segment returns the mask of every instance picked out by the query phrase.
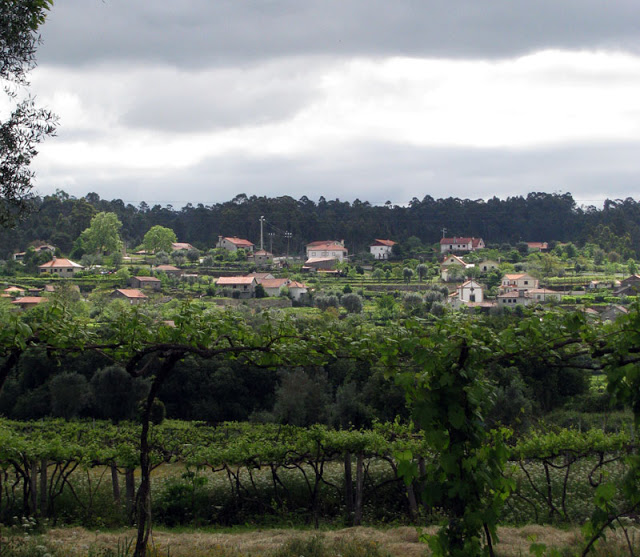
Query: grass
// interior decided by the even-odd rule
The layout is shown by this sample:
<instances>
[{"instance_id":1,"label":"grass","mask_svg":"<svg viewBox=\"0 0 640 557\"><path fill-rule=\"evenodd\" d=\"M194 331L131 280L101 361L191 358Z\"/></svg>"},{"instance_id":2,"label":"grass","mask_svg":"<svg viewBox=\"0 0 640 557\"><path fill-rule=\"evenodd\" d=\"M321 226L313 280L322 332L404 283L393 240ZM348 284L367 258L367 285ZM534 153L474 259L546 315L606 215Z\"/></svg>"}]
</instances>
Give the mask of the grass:
<instances>
[{"instance_id":1,"label":"grass","mask_svg":"<svg viewBox=\"0 0 640 557\"><path fill-rule=\"evenodd\" d=\"M194 529L187 531L155 530L150 540L151 556L158 557L246 557L252 556L281 557L333 557L339 555L343 557L421 557L429 555L426 545L419 541L420 530L410 527L378 528L356 527L324 531L306 531L283 529L258 529L236 532L213 532ZM92 531L81 528L55 528L40 536L4 538L0 550L0 557L125 557L130 555L135 533L132 529L109 532ZM547 526L529 525L521 528L499 527L499 542L495 547L498 557L520 557L529 555L532 543L543 544L548 552L553 548L560 557L578 555L583 542L578 528L562 529ZM629 555L625 540L613 532L603 541L592 555L597 557ZM640 543L640 532L631 531L631 543ZM436 529L428 528L430 534Z\"/></svg>"}]
</instances>

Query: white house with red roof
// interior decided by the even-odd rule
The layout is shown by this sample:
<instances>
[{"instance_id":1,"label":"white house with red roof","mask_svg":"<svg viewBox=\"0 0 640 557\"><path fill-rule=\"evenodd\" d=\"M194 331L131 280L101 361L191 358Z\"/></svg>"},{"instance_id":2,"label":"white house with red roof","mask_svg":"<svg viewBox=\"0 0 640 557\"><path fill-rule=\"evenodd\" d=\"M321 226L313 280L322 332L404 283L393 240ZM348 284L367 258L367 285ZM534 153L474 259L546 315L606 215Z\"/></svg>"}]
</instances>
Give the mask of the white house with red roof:
<instances>
[{"instance_id":1,"label":"white house with red roof","mask_svg":"<svg viewBox=\"0 0 640 557\"><path fill-rule=\"evenodd\" d=\"M308 294L308 290L307 286L303 283L295 281L290 281L287 286L290 295L293 300L299 301L304 296Z\"/></svg>"},{"instance_id":2,"label":"white house with red roof","mask_svg":"<svg viewBox=\"0 0 640 557\"><path fill-rule=\"evenodd\" d=\"M258 284L262 285L265 291L268 296L279 296L282 287L286 287L291 283L290 279L286 278L267 278L263 279L257 279Z\"/></svg>"},{"instance_id":3,"label":"white house with red roof","mask_svg":"<svg viewBox=\"0 0 640 557\"><path fill-rule=\"evenodd\" d=\"M54 257L53 259L43 264L38 267L40 273L49 273L64 277L72 276L76 273L81 271L85 268L83 266L68 259Z\"/></svg>"},{"instance_id":4,"label":"white house with red roof","mask_svg":"<svg viewBox=\"0 0 640 557\"><path fill-rule=\"evenodd\" d=\"M341 262L348 257L348 251L344 244L344 240L338 241L317 241L306 245L306 255L308 260L313 259L335 259L340 262Z\"/></svg>"},{"instance_id":5,"label":"white house with red roof","mask_svg":"<svg viewBox=\"0 0 640 557\"><path fill-rule=\"evenodd\" d=\"M373 243L370 246L370 252L376 260L384 260L388 259L392 252L393 244L394 246L397 242L387 239L375 239Z\"/></svg>"},{"instance_id":6,"label":"white house with red roof","mask_svg":"<svg viewBox=\"0 0 640 557\"><path fill-rule=\"evenodd\" d=\"M248 240L236 237L224 237L220 236L216 247L226 249L227 251L234 252L240 249L243 249L248 252L252 253L254 249L254 244L249 241Z\"/></svg>"},{"instance_id":7,"label":"white house with red roof","mask_svg":"<svg viewBox=\"0 0 640 557\"><path fill-rule=\"evenodd\" d=\"M500 287L501 290L506 292L518 290L530 290L539 288L539 280L526 273L514 273L512 274L505 274L502 279Z\"/></svg>"},{"instance_id":8,"label":"white house with red roof","mask_svg":"<svg viewBox=\"0 0 640 557\"><path fill-rule=\"evenodd\" d=\"M466 252L476 251L485 247L484 241L480 238L468 237L454 237L450 238L441 238L440 243L441 253Z\"/></svg>"}]
</instances>

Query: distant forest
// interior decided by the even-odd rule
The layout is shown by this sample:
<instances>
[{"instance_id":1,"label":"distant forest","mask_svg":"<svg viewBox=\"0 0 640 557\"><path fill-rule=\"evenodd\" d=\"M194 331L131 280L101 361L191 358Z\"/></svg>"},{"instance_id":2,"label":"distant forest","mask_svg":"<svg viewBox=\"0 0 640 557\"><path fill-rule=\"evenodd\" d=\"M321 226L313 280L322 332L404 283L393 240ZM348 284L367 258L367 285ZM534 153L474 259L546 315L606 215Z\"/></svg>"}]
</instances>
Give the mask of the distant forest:
<instances>
[{"instance_id":1,"label":"distant forest","mask_svg":"<svg viewBox=\"0 0 640 557\"><path fill-rule=\"evenodd\" d=\"M352 202L320 198L316 203L304 196L297 200L288 196L268 198L241 194L226 202L212 205L188 204L179 210L171 206L149 205L143 201L137 207L117 199L109 201L92 192L81 198L74 198L60 190L56 194L33 199L34 211L14 229L0 229L0 258L7 258L11 253L24 250L31 242L41 241L53 244L66 254L72 251L75 241L97 212L115 212L123 224L122 237L129 249L139 246L145 233L156 224L173 229L179 241L191 243L200 250L207 250L215 246L219 236L238 236L260 244L260 216L264 216L264 246L275 254L303 254L305 244L315 240L343 239L351 254L366 251L374 238L391 239L401 243L414 236L426 245L438 242L446 228L446 236L467 236L482 237L487 245L515 244L521 241L549 241L572 242L580 245L590 241L608 252L616 251L623 257L638 257L640 253L640 203L631 198L606 201L602 209L578 206L570 193L535 193L503 199L475 200L452 198L434 199L430 195L421 199L414 198L406 205L374 205L358 199Z\"/></svg>"}]
</instances>

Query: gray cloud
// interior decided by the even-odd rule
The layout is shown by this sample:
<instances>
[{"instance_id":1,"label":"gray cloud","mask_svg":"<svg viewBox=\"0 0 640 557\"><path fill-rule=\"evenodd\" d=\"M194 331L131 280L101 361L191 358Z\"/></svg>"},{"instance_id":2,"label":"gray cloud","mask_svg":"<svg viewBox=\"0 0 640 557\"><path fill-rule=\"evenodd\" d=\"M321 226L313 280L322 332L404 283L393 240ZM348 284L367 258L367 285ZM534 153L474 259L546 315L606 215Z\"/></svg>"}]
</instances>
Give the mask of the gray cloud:
<instances>
[{"instance_id":1,"label":"gray cloud","mask_svg":"<svg viewBox=\"0 0 640 557\"><path fill-rule=\"evenodd\" d=\"M297 55L402 55L426 57L487 58L508 57L546 48L582 49L606 48L640 51L637 25L640 20L640 3L635 0L618 0L611 2L596 0L495 0L488 2L473 0L306 0L260 0L249 2L233 0L157 0L58 0L43 30L45 45L39 54L40 63L74 65L116 60L171 64L182 67L203 67L233 65L267 58Z\"/></svg>"},{"instance_id":2,"label":"gray cloud","mask_svg":"<svg viewBox=\"0 0 640 557\"><path fill-rule=\"evenodd\" d=\"M373 204L382 204L389 200L395 204L406 204L414 197L421 199L427 195L437 198L488 199L494 196L501 198L526 194L533 191L570 192L580 205L600 205L604 199L624 198L637 191L640 172L640 143L611 145L582 145L553 149L529 150L475 149L420 149L390 144L371 144L337 154L328 154L322 157L297 159L230 157L211 159L195 167L158 176L109 176L108 172L77 174L75 184L64 183L64 178L49 177L42 194L53 193L58 187L78 197L95 190L108 199L118 198L135 205L144 200L149 203L171 204L178 208L190 203L210 204L229 200L239 193L273 197L285 195L298 199L302 197L368 201Z\"/></svg>"},{"instance_id":3,"label":"gray cloud","mask_svg":"<svg viewBox=\"0 0 640 557\"><path fill-rule=\"evenodd\" d=\"M138 81L130 85L128 93L128 107L121 119L122 124L137 128L158 129L164 131L191 132L208 131L216 128L266 124L289 118L315 97L317 85L313 80L317 67L311 73L307 62L289 60L282 63L203 73L184 73L160 72L146 76L144 82Z\"/></svg>"}]
</instances>

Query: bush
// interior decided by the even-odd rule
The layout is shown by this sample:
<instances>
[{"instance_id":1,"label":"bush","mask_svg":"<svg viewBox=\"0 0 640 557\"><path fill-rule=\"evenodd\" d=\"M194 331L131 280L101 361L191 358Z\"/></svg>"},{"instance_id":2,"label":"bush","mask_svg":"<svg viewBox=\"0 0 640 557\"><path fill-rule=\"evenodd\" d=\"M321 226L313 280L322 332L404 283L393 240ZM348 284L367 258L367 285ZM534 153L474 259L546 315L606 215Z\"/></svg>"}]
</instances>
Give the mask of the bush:
<instances>
[{"instance_id":1,"label":"bush","mask_svg":"<svg viewBox=\"0 0 640 557\"><path fill-rule=\"evenodd\" d=\"M350 293L343 296L341 301L348 313L361 313L363 309L363 303L362 299L359 295L354 293Z\"/></svg>"}]
</instances>

